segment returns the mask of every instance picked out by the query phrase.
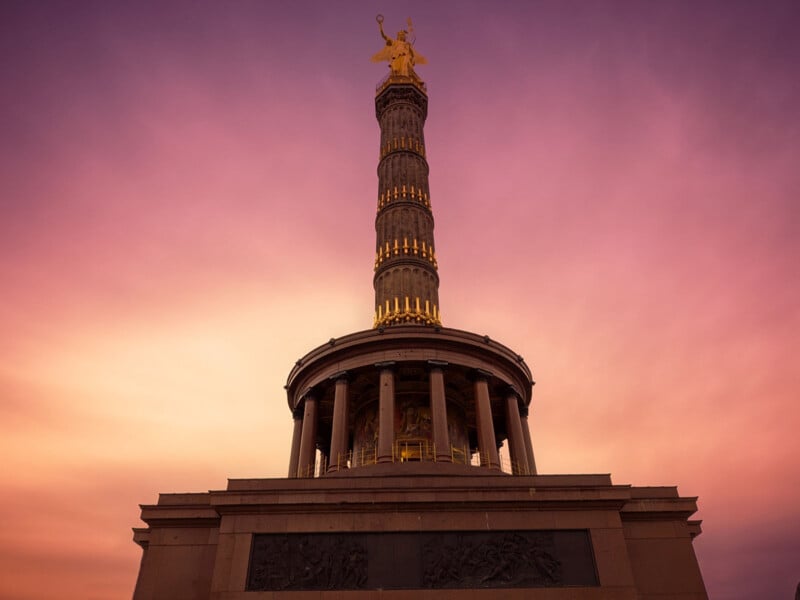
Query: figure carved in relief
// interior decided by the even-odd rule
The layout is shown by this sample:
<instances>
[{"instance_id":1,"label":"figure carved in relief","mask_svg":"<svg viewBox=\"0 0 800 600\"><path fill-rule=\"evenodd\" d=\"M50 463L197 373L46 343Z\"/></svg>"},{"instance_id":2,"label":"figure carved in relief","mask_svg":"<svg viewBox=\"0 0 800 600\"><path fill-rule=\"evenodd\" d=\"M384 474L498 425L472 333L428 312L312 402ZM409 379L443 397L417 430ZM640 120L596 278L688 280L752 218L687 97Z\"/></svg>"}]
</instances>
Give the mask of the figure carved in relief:
<instances>
[{"instance_id":1,"label":"figure carved in relief","mask_svg":"<svg viewBox=\"0 0 800 600\"><path fill-rule=\"evenodd\" d=\"M248 587L248 591L271 590L314 590L361 589L367 584L367 557L366 548L356 540L326 535L307 535L299 536L290 534L285 536L273 535L260 536L254 543Z\"/></svg>"},{"instance_id":2,"label":"figure carved in relief","mask_svg":"<svg viewBox=\"0 0 800 600\"><path fill-rule=\"evenodd\" d=\"M531 534L528 538L513 532L502 536L484 540L481 544L473 544L459 538L456 544L443 544L438 540L430 542L423 547L425 570L423 576L423 586L430 588L455 587L459 588L478 587L517 587L526 585L541 586L559 585L562 580L560 561L546 549L548 536Z\"/></svg>"},{"instance_id":3,"label":"figure carved in relief","mask_svg":"<svg viewBox=\"0 0 800 600\"><path fill-rule=\"evenodd\" d=\"M388 61L392 76L400 76L420 80L413 67L418 64L427 64L427 60L413 48L413 43L407 39L410 31L404 30L398 31L396 40L385 34L383 27L383 16L379 15L375 18L379 25L380 33L387 45L372 57L372 62L381 62ZM410 18L408 19L409 29L413 31Z\"/></svg>"}]
</instances>

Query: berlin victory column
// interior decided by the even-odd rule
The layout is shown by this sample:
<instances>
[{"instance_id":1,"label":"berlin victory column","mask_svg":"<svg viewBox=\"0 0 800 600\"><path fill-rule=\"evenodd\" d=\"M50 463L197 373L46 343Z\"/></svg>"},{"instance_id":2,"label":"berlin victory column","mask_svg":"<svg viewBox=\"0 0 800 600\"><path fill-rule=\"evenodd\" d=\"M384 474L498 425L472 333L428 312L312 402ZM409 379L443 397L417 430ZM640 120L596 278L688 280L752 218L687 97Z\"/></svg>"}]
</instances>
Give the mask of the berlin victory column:
<instances>
[{"instance_id":1,"label":"berlin victory column","mask_svg":"<svg viewBox=\"0 0 800 600\"><path fill-rule=\"evenodd\" d=\"M427 89L414 67L428 62L414 47L411 24L393 38L385 34L381 15L376 18L385 45L372 59L389 64L389 73L376 88L375 107L380 130L374 275L375 302L372 329L329 340L296 362L285 385L294 425L287 478L229 479L227 489L185 494L160 494L158 504L141 506L145 528L134 528L134 540L144 549L134 600L202 600L337 598L606 599L707 599L691 540L700 534L700 522L689 519L696 510L696 498L679 496L676 487L641 487L613 484L609 475L538 475L528 421L534 381L522 356L487 336L443 327L438 295L439 278L424 132L428 100Z\"/></svg>"}]
</instances>

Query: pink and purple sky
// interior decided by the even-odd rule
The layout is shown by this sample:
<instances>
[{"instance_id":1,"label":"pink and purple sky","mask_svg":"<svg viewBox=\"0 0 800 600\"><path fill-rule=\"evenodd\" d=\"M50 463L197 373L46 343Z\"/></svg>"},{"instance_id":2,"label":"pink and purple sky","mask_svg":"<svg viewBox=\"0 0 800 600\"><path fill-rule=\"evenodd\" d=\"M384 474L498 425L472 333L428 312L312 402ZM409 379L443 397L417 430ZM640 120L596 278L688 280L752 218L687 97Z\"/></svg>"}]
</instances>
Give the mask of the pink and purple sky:
<instances>
[{"instance_id":1,"label":"pink and purple sky","mask_svg":"<svg viewBox=\"0 0 800 600\"><path fill-rule=\"evenodd\" d=\"M712 599L790 598L800 577L800 88L799 2L263 2L6 2L0 7L0 443L4 465L0 496L0 597L116 600L132 596L141 550L130 541L141 503L153 503L158 492L224 489L227 477L284 477L292 425L282 385L296 358L330 338L370 327L379 130L374 117L374 86L387 69L368 60L381 46L374 14L382 12L391 33L413 16L431 102L426 132L444 325L491 335L525 356L537 379L531 423L537 462L543 473L611 473L616 483L678 486L682 495L698 496L704 532L694 545Z\"/></svg>"}]
</instances>

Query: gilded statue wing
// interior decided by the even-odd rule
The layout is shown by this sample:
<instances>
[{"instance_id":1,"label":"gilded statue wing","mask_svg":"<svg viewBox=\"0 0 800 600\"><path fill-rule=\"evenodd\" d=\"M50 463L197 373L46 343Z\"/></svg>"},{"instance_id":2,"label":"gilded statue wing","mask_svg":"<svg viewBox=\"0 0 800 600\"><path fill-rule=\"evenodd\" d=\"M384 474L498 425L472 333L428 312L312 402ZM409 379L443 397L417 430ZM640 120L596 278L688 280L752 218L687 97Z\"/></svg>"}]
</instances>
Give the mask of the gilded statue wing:
<instances>
[{"instance_id":1,"label":"gilded statue wing","mask_svg":"<svg viewBox=\"0 0 800 600\"><path fill-rule=\"evenodd\" d=\"M426 58L415 50L414 49L413 54L415 64L422 65L428 64L428 62Z\"/></svg>"},{"instance_id":2,"label":"gilded statue wing","mask_svg":"<svg viewBox=\"0 0 800 600\"><path fill-rule=\"evenodd\" d=\"M372 56L371 61L374 62L380 62L391 61L392 57L392 51L391 46L387 44L378 52Z\"/></svg>"}]
</instances>

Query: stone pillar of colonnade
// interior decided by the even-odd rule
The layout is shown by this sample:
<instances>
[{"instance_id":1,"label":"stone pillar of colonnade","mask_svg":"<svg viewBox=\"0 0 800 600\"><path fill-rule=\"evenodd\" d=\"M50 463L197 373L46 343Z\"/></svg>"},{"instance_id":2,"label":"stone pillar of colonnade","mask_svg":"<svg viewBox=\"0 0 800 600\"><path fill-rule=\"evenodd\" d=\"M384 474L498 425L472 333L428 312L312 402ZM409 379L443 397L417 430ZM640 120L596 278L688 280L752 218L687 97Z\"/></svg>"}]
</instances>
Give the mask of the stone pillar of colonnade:
<instances>
[{"instance_id":1,"label":"stone pillar of colonnade","mask_svg":"<svg viewBox=\"0 0 800 600\"><path fill-rule=\"evenodd\" d=\"M335 472L347 467L348 444L349 437L348 418L348 383L346 373L342 372L334 376L335 382L334 404L332 430L329 458L328 472Z\"/></svg>"},{"instance_id":2,"label":"stone pillar of colonnade","mask_svg":"<svg viewBox=\"0 0 800 600\"><path fill-rule=\"evenodd\" d=\"M289 469L288 478L296 478L298 469L302 431L303 419L303 411L296 409L293 412L293 418L294 422L290 456Z\"/></svg>"},{"instance_id":3,"label":"stone pillar of colonnade","mask_svg":"<svg viewBox=\"0 0 800 600\"><path fill-rule=\"evenodd\" d=\"M394 418L395 410L393 362L375 364L380 369L379 392L379 422L377 456L377 463L388 463L393 462L394 430Z\"/></svg>"},{"instance_id":4,"label":"stone pillar of colonnade","mask_svg":"<svg viewBox=\"0 0 800 600\"><path fill-rule=\"evenodd\" d=\"M481 466L498 469L500 468L500 464L494 429L488 385L488 378L491 374L477 369L474 390L478 437L478 448L480 456Z\"/></svg>"},{"instance_id":5,"label":"stone pillar of colonnade","mask_svg":"<svg viewBox=\"0 0 800 600\"><path fill-rule=\"evenodd\" d=\"M315 464L318 409L318 401L313 392L308 392L304 399L304 411L301 438L297 474L298 477L313 477Z\"/></svg>"},{"instance_id":6,"label":"stone pillar of colonnade","mask_svg":"<svg viewBox=\"0 0 800 600\"><path fill-rule=\"evenodd\" d=\"M513 389L508 391L506 398L506 424L512 468L512 473L516 475L527 475L530 471L527 458L527 452L519 409L518 398L518 393Z\"/></svg>"},{"instance_id":7,"label":"stone pillar of colonnade","mask_svg":"<svg viewBox=\"0 0 800 600\"><path fill-rule=\"evenodd\" d=\"M436 462L452 462L448 425L443 367L448 363L439 361L429 361L430 393L430 405L433 430L433 440L435 451Z\"/></svg>"},{"instance_id":8,"label":"stone pillar of colonnade","mask_svg":"<svg viewBox=\"0 0 800 600\"><path fill-rule=\"evenodd\" d=\"M529 474L536 475L537 471L528 421L529 408L527 406L523 406L520 411L521 417L521 423L527 458L529 470Z\"/></svg>"}]
</instances>

